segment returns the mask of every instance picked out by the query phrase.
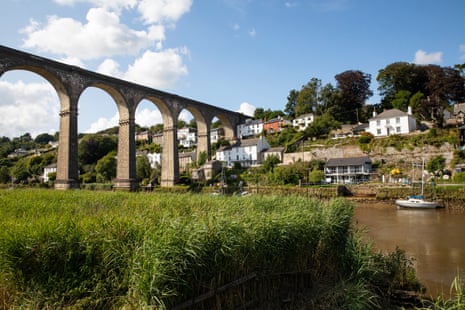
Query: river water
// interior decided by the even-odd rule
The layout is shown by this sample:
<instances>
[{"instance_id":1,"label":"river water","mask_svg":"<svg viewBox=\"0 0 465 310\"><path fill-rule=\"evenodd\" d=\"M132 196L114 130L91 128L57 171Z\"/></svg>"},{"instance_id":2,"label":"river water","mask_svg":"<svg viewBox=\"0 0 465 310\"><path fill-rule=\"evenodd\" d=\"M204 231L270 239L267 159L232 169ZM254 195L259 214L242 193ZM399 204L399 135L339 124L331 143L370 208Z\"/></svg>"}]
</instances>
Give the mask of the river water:
<instances>
[{"instance_id":1,"label":"river water","mask_svg":"<svg viewBox=\"0 0 465 310\"><path fill-rule=\"evenodd\" d=\"M372 240L375 248L383 252L392 252L398 247L406 251L407 255L415 259L414 264L420 282L427 287L426 295L437 296L443 293L448 296L451 283L456 275L460 272L462 276L465 269L465 211L450 211L446 209L399 209L392 203L380 203L357 203L354 219L357 227L364 229L367 240Z\"/></svg>"}]
</instances>

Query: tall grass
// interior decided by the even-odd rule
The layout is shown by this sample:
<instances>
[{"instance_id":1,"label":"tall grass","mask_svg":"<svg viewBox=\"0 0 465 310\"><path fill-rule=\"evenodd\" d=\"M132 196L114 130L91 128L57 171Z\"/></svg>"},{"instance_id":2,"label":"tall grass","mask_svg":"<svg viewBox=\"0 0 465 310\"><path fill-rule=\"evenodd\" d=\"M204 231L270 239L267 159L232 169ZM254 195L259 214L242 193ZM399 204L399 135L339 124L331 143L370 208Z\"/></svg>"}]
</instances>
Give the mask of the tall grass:
<instances>
[{"instance_id":1,"label":"tall grass","mask_svg":"<svg viewBox=\"0 0 465 310\"><path fill-rule=\"evenodd\" d=\"M186 194L71 191L25 190L4 190L0 195L0 308L61 308L65 307L103 309L123 307L130 308L171 308L180 303L252 274L264 279L274 274L303 273L312 290L301 302L308 305L317 303L322 308L351 308L351 303L377 309L388 302L387 290L414 282L414 276L410 275L404 279L400 275L410 272L408 261L402 251L387 257L375 253L360 242L351 229L353 206L345 200L321 201L292 196L218 197ZM245 302L251 298L259 298L258 302L273 299L274 290L280 290L272 280L252 283L237 297L218 301L225 309L238 306L237 301Z\"/></svg>"}]
</instances>

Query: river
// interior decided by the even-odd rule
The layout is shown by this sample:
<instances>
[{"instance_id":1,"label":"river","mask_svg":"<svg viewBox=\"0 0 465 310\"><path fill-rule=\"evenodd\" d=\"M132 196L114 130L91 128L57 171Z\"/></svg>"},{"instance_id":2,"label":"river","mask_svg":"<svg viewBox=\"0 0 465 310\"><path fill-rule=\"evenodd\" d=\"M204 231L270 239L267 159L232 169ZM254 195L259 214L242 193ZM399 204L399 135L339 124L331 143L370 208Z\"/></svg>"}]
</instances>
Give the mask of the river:
<instances>
[{"instance_id":1,"label":"river","mask_svg":"<svg viewBox=\"0 0 465 310\"><path fill-rule=\"evenodd\" d=\"M365 229L365 237L373 242L375 248L383 252L394 251L397 246L406 251L407 255L415 259L414 264L420 282L427 287L426 295L437 296L443 293L448 295L451 284L458 272L464 273L465 267L465 211L450 211L446 209L419 210L411 209L399 209L392 203L377 203L357 203L354 220L358 227Z\"/></svg>"}]
</instances>

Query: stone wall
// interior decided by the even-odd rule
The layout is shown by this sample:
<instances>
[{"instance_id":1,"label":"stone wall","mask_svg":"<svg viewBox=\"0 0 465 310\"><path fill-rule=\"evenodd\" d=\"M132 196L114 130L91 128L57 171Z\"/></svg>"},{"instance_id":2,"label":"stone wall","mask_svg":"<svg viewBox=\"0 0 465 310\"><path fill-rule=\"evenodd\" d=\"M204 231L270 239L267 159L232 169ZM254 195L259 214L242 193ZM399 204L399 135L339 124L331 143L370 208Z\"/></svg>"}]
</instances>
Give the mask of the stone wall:
<instances>
[{"instance_id":1,"label":"stone wall","mask_svg":"<svg viewBox=\"0 0 465 310\"><path fill-rule=\"evenodd\" d=\"M336 158L369 156L373 162L384 160L386 163L397 162L402 160L407 162L415 159L419 161L423 158L427 161L434 156L442 155L446 160L446 167L450 168L450 163L453 158L454 147L447 142L440 147L430 146L417 147L413 149L403 149L400 151L392 147L374 150L372 152L366 153L362 152L360 148L356 145L337 146L327 147L326 146L314 147L310 151L290 153L284 154L283 163L287 165L301 160L306 161L310 161L314 159L326 161L331 158Z\"/></svg>"}]
</instances>

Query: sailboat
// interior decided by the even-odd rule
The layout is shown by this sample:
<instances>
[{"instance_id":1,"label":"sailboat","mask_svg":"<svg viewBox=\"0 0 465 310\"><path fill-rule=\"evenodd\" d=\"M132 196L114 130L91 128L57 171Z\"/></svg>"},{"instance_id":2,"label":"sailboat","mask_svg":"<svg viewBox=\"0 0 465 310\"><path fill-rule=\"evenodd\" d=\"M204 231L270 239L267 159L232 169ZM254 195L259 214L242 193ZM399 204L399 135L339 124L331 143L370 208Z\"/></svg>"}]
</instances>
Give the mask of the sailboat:
<instances>
[{"instance_id":1,"label":"sailboat","mask_svg":"<svg viewBox=\"0 0 465 310\"><path fill-rule=\"evenodd\" d=\"M425 185L424 178L424 160L423 158L422 165L422 172L421 189L421 193L417 195L411 195L406 198L408 199L397 199L395 202L398 207L408 208L429 209L433 209L438 207L438 202L435 200L426 200L424 196L424 183ZM413 183L412 181L412 185L413 187Z\"/></svg>"}]
</instances>

